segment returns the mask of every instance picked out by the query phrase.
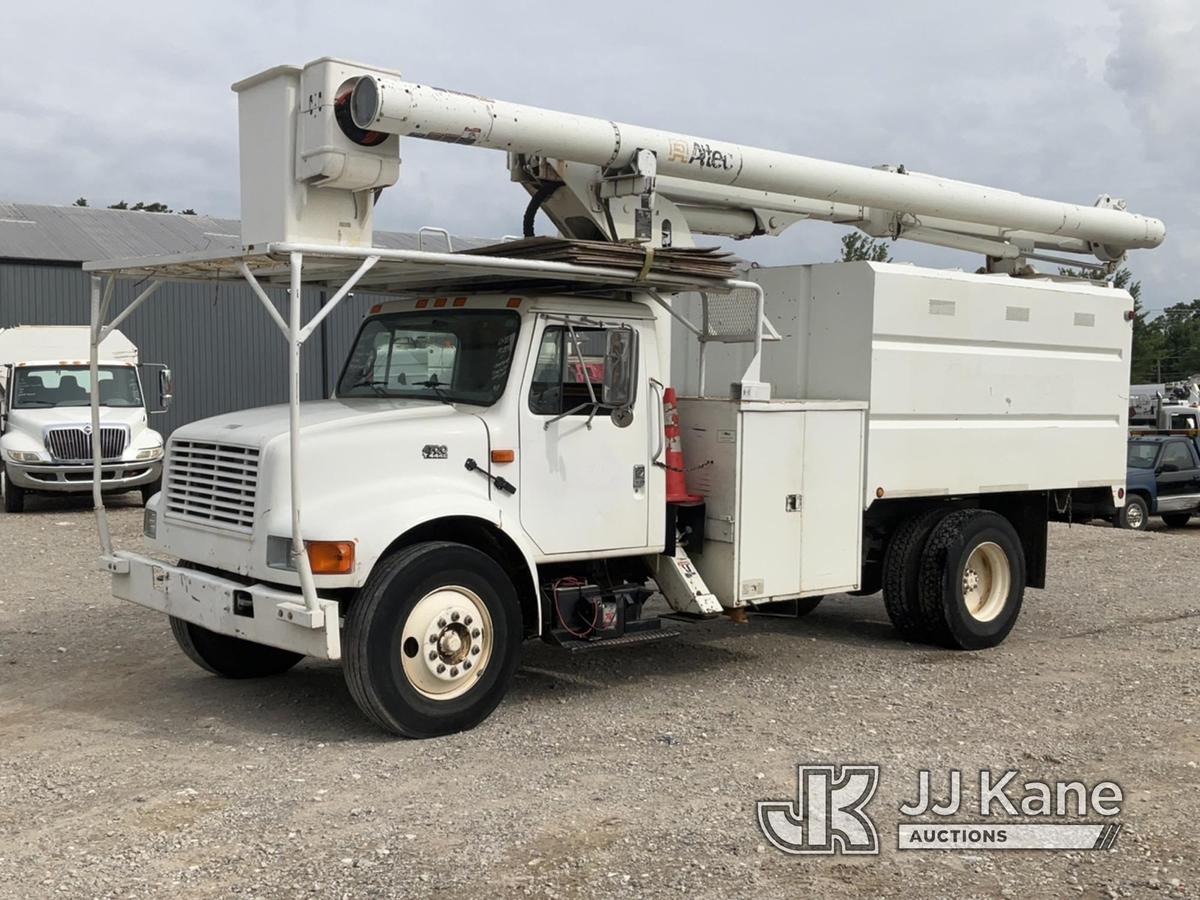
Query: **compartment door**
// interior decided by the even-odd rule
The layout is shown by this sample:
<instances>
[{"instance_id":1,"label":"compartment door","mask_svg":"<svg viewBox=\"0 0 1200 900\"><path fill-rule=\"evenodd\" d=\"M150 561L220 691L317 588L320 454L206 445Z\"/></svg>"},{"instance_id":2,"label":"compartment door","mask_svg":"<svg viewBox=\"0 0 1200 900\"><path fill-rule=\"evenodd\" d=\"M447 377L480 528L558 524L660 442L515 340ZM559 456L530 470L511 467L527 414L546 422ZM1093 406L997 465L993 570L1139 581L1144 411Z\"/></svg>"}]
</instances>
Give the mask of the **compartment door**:
<instances>
[{"instance_id":1,"label":"compartment door","mask_svg":"<svg viewBox=\"0 0 1200 900\"><path fill-rule=\"evenodd\" d=\"M858 589L861 576L861 545L862 525L864 412L860 410L811 410L805 413L805 426L803 467L806 474L801 514L803 534L799 555L799 571L802 593L832 592Z\"/></svg>"},{"instance_id":2,"label":"compartment door","mask_svg":"<svg viewBox=\"0 0 1200 900\"><path fill-rule=\"evenodd\" d=\"M801 411L741 413L740 456L741 493L738 514L738 600L742 602L780 596L795 596L799 591L800 557L802 542L802 505L806 413Z\"/></svg>"}]
</instances>

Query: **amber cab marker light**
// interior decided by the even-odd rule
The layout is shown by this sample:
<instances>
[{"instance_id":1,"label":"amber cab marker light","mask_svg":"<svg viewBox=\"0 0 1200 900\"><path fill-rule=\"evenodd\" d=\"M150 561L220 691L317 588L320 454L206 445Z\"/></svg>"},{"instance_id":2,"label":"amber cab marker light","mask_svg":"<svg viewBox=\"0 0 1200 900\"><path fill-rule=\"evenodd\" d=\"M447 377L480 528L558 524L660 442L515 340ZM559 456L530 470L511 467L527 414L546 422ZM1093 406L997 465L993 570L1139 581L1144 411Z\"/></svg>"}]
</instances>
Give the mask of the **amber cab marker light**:
<instances>
[{"instance_id":1,"label":"amber cab marker light","mask_svg":"<svg viewBox=\"0 0 1200 900\"><path fill-rule=\"evenodd\" d=\"M350 574L354 568L354 543L349 541L312 541L306 543L311 569L314 575Z\"/></svg>"},{"instance_id":2,"label":"amber cab marker light","mask_svg":"<svg viewBox=\"0 0 1200 900\"><path fill-rule=\"evenodd\" d=\"M437 297L434 302L434 308L442 308L446 306L447 302L447 297Z\"/></svg>"},{"instance_id":3,"label":"amber cab marker light","mask_svg":"<svg viewBox=\"0 0 1200 900\"><path fill-rule=\"evenodd\" d=\"M507 302L507 308L516 308L520 307L521 303L521 298L510 298Z\"/></svg>"},{"instance_id":4,"label":"amber cab marker light","mask_svg":"<svg viewBox=\"0 0 1200 900\"><path fill-rule=\"evenodd\" d=\"M466 305L467 299L466 297L458 297L453 300L452 305L455 307L462 307Z\"/></svg>"},{"instance_id":5,"label":"amber cab marker light","mask_svg":"<svg viewBox=\"0 0 1200 900\"><path fill-rule=\"evenodd\" d=\"M382 308L382 304L374 304L370 309L370 314L373 315L378 314Z\"/></svg>"},{"instance_id":6,"label":"amber cab marker light","mask_svg":"<svg viewBox=\"0 0 1200 900\"><path fill-rule=\"evenodd\" d=\"M493 450L490 455L491 461L496 464L511 463L515 460L515 451L511 449L505 450Z\"/></svg>"},{"instance_id":7,"label":"amber cab marker light","mask_svg":"<svg viewBox=\"0 0 1200 900\"><path fill-rule=\"evenodd\" d=\"M427 307L429 302L428 298L419 298L415 304L415 308L419 309L423 309Z\"/></svg>"}]
</instances>

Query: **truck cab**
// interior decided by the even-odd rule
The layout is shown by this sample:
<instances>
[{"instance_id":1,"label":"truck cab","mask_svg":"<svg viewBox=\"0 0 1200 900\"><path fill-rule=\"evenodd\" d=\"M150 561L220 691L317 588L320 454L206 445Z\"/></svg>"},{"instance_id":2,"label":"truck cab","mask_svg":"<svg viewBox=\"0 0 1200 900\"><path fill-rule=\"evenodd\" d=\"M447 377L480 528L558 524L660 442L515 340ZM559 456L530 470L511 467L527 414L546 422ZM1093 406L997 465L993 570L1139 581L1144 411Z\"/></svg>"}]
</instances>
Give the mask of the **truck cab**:
<instances>
[{"instance_id":1,"label":"truck cab","mask_svg":"<svg viewBox=\"0 0 1200 900\"><path fill-rule=\"evenodd\" d=\"M1194 431L1173 434L1135 434L1129 441L1125 507L1121 510L1119 522L1123 527L1139 530L1145 529L1150 515L1160 515L1166 525L1173 528L1186 526L1192 515L1200 510L1200 459Z\"/></svg>"},{"instance_id":2,"label":"truck cab","mask_svg":"<svg viewBox=\"0 0 1200 900\"><path fill-rule=\"evenodd\" d=\"M90 394L92 376L88 362L88 328L29 326L0 330L0 455L3 459L5 511L11 513L23 511L28 494L86 493L93 489L93 451ZM116 331L103 344L98 370L103 490L108 493L139 491L144 502L158 491L164 443L160 434L149 427L147 406L134 345ZM164 371L163 388L169 382L169 372Z\"/></svg>"}]
</instances>

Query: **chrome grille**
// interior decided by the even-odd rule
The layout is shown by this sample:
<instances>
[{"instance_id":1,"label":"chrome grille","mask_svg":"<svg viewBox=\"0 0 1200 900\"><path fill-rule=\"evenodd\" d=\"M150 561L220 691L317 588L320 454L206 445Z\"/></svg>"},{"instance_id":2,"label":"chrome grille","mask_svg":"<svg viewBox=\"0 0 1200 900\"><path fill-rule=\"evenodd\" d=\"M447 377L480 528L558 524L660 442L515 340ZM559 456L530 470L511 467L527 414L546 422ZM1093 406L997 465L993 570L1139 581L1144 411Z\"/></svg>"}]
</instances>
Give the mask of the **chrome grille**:
<instances>
[{"instance_id":1,"label":"chrome grille","mask_svg":"<svg viewBox=\"0 0 1200 900\"><path fill-rule=\"evenodd\" d=\"M257 487L259 449L209 442L178 439L171 441L167 458L165 492L166 514L202 522L217 527L248 531L252 529Z\"/></svg>"},{"instance_id":2,"label":"chrome grille","mask_svg":"<svg viewBox=\"0 0 1200 900\"><path fill-rule=\"evenodd\" d=\"M89 463L93 461L91 427L87 426L60 426L48 428L45 433L45 446L55 461ZM101 454L102 461L119 459L127 447L129 436L128 430L121 426L102 426L100 430Z\"/></svg>"}]
</instances>

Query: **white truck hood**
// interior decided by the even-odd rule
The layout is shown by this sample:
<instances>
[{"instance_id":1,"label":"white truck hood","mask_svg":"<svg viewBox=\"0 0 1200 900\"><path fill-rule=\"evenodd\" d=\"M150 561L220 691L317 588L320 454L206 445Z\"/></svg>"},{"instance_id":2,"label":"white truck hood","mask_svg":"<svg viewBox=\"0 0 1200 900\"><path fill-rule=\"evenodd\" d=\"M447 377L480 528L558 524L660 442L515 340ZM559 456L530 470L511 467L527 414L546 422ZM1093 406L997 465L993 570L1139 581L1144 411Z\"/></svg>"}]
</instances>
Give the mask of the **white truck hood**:
<instances>
[{"instance_id":1,"label":"white truck hood","mask_svg":"<svg viewBox=\"0 0 1200 900\"><path fill-rule=\"evenodd\" d=\"M426 418L460 417L464 414L452 406L433 400L382 398L315 400L300 404L301 432L305 435L349 427L375 426L385 422ZM274 439L289 434L289 407L282 404L238 411L201 420L179 428L172 435L173 439L203 440L263 448Z\"/></svg>"},{"instance_id":2,"label":"white truck hood","mask_svg":"<svg viewBox=\"0 0 1200 900\"><path fill-rule=\"evenodd\" d=\"M36 429L40 434L40 429L56 425L88 424L91 420L91 410L89 405L88 406L36 407L11 409L9 416L9 427L25 430ZM142 407L114 407L102 406L100 410L100 420L105 425L122 424L128 425L134 432L146 422L146 413Z\"/></svg>"}]
</instances>

